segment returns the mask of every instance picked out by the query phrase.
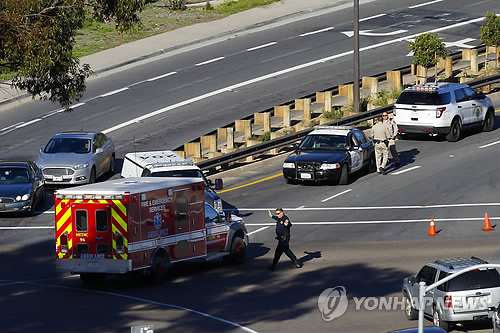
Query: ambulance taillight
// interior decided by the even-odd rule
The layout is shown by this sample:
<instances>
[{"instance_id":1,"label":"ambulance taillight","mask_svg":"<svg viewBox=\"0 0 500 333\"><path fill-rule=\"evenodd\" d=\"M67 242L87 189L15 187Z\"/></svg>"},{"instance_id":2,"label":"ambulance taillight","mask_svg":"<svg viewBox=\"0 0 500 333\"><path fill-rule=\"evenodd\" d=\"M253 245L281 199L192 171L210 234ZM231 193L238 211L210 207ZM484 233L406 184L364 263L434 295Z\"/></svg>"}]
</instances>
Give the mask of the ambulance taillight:
<instances>
[{"instance_id":1,"label":"ambulance taillight","mask_svg":"<svg viewBox=\"0 0 500 333\"><path fill-rule=\"evenodd\" d=\"M115 237L116 243L116 253L119 254L123 254L124 252L124 239L123 235L118 232L116 232L116 239Z\"/></svg>"},{"instance_id":2,"label":"ambulance taillight","mask_svg":"<svg viewBox=\"0 0 500 333\"><path fill-rule=\"evenodd\" d=\"M60 252L63 253L67 253L68 251L68 233L66 230L60 237Z\"/></svg>"}]
</instances>

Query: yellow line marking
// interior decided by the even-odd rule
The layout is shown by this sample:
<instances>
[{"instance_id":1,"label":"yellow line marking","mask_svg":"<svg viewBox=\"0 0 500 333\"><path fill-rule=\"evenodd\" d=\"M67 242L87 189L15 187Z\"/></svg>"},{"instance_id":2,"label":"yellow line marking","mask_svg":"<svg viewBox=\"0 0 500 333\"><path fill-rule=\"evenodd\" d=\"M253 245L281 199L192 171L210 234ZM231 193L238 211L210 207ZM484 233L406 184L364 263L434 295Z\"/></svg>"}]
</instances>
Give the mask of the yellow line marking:
<instances>
[{"instance_id":1,"label":"yellow line marking","mask_svg":"<svg viewBox=\"0 0 500 333\"><path fill-rule=\"evenodd\" d=\"M222 193L231 191L242 188L259 183L265 181L278 177L283 176L283 173L280 173L275 175L259 180L243 185L228 189L226 190L216 192L218 193Z\"/></svg>"}]
</instances>

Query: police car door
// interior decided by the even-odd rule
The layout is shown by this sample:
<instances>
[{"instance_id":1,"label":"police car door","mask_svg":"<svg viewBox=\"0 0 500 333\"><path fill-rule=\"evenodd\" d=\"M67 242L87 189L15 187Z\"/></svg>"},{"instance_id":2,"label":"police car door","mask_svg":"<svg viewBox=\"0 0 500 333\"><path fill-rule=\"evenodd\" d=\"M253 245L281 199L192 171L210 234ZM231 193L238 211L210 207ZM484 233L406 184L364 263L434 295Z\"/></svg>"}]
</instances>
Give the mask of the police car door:
<instances>
[{"instance_id":1,"label":"police car door","mask_svg":"<svg viewBox=\"0 0 500 333\"><path fill-rule=\"evenodd\" d=\"M354 172L358 170L362 167L363 157L363 151L360 145L360 143L358 139L352 134L354 133L350 133L348 136L348 151L350 156L351 162L351 172Z\"/></svg>"}]
</instances>

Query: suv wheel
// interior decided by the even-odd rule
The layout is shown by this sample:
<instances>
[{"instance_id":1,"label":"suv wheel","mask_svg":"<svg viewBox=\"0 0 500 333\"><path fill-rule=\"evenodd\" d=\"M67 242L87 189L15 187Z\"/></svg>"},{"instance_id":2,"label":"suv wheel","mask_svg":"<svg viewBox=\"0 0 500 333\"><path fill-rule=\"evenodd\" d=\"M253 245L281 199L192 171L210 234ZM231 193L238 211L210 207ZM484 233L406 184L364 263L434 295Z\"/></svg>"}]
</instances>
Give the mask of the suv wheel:
<instances>
[{"instance_id":1,"label":"suv wheel","mask_svg":"<svg viewBox=\"0 0 500 333\"><path fill-rule=\"evenodd\" d=\"M433 308L433 325L437 327L439 327L448 332L450 327L449 323L441 320L441 317L438 310L437 309L435 305Z\"/></svg>"},{"instance_id":2,"label":"suv wheel","mask_svg":"<svg viewBox=\"0 0 500 333\"><path fill-rule=\"evenodd\" d=\"M482 130L485 132L488 132L493 130L494 128L495 118L494 113L490 110L488 110L484 121Z\"/></svg>"},{"instance_id":3,"label":"suv wheel","mask_svg":"<svg viewBox=\"0 0 500 333\"><path fill-rule=\"evenodd\" d=\"M450 128L450 132L446 135L446 140L450 142L455 142L459 140L461 135L461 126L459 120L455 119L452 123Z\"/></svg>"},{"instance_id":4,"label":"suv wheel","mask_svg":"<svg viewBox=\"0 0 500 333\"><path fill-rule=\"evenodd\" d=\"M418 311L414 309L410 298L409 298L407 293L405 291L403 294L404 305L405 307L404 309L406 317L409 320L416 320L418 317Z\"/></svg>"}]
</instances>

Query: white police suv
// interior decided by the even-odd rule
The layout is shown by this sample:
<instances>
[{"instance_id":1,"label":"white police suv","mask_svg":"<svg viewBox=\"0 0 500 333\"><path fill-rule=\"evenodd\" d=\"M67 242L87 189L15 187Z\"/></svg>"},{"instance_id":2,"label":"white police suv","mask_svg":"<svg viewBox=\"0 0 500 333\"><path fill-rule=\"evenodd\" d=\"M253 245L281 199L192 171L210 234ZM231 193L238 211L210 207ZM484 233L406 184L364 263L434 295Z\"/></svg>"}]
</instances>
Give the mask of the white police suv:
<instances>
[{"instance_id":1,"label":"white police suv","mask_svg":"<svg viewBox=\"0 0 500 333\"><path fill-rule=\"evenodd\" d=\"M453 142L459 140L463 129L471 127L478 127L485 131L490 131L494 129L495 111L491 100L482 93L477 93L467 85L454 83L439 82L416 85L405 89L394 104L393 114L399 129L399 133L403 135L410 133L420 133L435 134L445 136L447 141Z\"/></svg>"}]
</instances>

